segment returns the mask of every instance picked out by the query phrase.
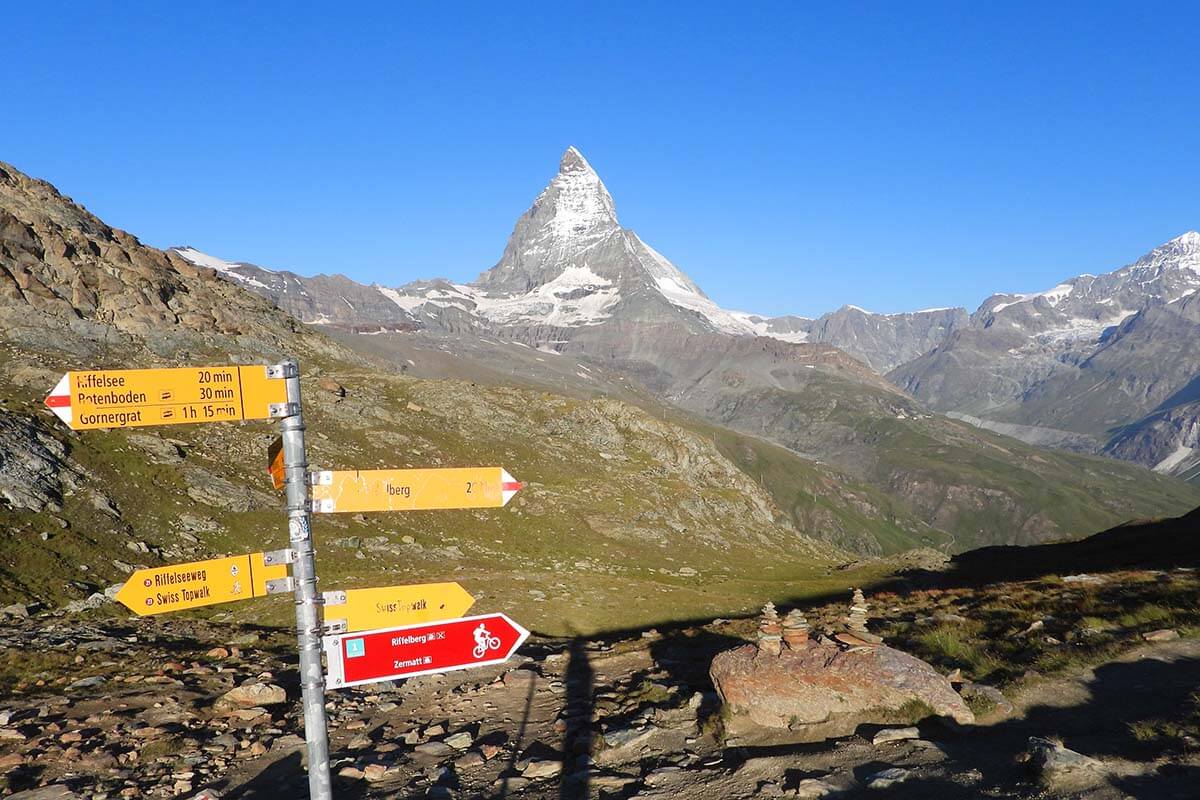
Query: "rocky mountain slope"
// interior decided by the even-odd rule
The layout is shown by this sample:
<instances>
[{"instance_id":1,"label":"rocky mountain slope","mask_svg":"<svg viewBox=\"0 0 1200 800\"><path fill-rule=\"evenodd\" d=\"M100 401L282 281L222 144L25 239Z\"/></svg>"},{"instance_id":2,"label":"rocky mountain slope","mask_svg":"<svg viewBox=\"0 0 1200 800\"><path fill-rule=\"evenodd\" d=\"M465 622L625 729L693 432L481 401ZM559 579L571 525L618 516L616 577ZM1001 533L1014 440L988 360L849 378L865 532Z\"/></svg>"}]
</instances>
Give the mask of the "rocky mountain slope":
<instances>
[{"instance_id":1,"label":"rocky mountain slope","mask_svg":"<svg viewBox=\"0 0 1200 800\"><path fill-rule=\"evenodd\" d=\"M46 185L4 166L0 274L10 288L0 295L0 530L0 601L89 602L139 567L270 548L283 543L281 505L263 471L273 429L266 423L70 433L47 412L41 401L63 372L73 368L149 367L183 363L269 363L290 354L301 358L312 464L333 468L502 464L527 484L527 489L500 511L320 517L315 524L322 578L334 587L457 578L490 608L503 607L540 631L591 630L742 609L773 585L819 590L833 580L830 569L847 557L833 542L873 549L910 542L943 543L947 537L837 470L766 451L763 443L648 404L645 408L595 393L549 392L545 386L483 386L449 376L432 381L354 353L219 276L108 227ZM284 621L290 612L285 601L218 608L218 616ZM783 462L788 504L782 508L751 461ZM437 369L438 355L413 353L413 366Z\"/></svg>"},{"instance_id":2,"label":"rocky mountain slope","mask_svg":"<svg viewBox=\"0 0 1200 800\"><path fill-rule=\"evenodd\" d=\"M884 317L848 307L814 322L790 318L770 320L721 309L675 266L618 222L612 197L592 167L572 148L563 156L558 173L519 220L499 262L472 284L426 282L398 288L357 287L389 298L410 317L371 323L363 310L371 305L348 295L325 299L320 307L338 309L336 318L300 318L377 335L341 338L348 346L406 365L414 337L476 366L467 376L525 373L526 379L551 385L592 384L593 369L626 378L658 399L726 427L780 444L805 458L823 462L878 492L926 526L952 537L955 550L990 543L1028 543L1081 534L1128 514L1130 501L1154 504L1167 484L1135 499L1124 490L1122 482L1144 477L1112 463L1036 452L1025 446L936 415L843 351L810 340L810 335L850 342L882 366L912 355L965 323L965 313L955 308ZM285 283L282 293L270 289L272 275L221 262L213 268L295 310L318 292L315 282ZM566 372L544 362L560 357L587 367ZM926 543L922 538L890 539L887 549ZM854 546L869 552L885 546L859 541ZM485 357L471 340L490 342ZM776 497L782 508L791 505L787 497Z\"/></svg>"}]
</instances>

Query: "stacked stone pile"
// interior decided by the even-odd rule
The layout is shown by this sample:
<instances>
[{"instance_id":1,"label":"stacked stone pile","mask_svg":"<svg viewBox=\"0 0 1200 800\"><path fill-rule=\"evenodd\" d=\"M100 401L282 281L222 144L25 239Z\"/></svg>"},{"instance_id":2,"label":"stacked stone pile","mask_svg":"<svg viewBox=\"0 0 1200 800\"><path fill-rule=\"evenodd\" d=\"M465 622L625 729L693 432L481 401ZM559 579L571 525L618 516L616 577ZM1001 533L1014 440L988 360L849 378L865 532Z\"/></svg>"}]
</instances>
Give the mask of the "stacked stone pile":
<instances>
[{"instance_id":1,"label":"stacked stone pile","mask_svg":"<svg viewBox=\"0 0 1200 800\"><path fill-rule=\"evenodd\" d=\"M847 629L852 632L861 633L867 632L866 624L868 620L868 613L869 609L861 589L856 588L853 593L852 602L849 615L846 619Z\"/></svg>"},{"instance_id":2,"label":"stacked stone pile","mask_svg":"<svg viewBox=\"0 0 1200 800\"><path fill-rule=\"evenodd\" d=\"M772 655L779 655L782 650L783 627L776 609L773 603L768 601L763 608L759 626L758 639L759 651Z\"/></svg>"},{"instance_id":3,"label":"stacked stone pile","mask_svg":"<svg viewBox=\"0 0 1200 800\"><path fill-rule=\"evenodd\" d=\"M848 616L844 618L846 631L835 634L835 640L851 647L868 647L882 644L882 638L869 632L867 628L869 607L861 589L856 588L853 592L852 600Z\"/></svg>"},{"instance_id":4,"label":"stacked stone pile","mask_svg":"<svg viewBox=\"0 0 1200 800\"><path fill-rule=\"evenodd\" d=\"M808 646L810 642L809 633L810 627L806 617L800 609L793 609L786 616L783 622L783 630L782 634L784 645L790 650L798 650Z\"/></svg>"}]
</instances>

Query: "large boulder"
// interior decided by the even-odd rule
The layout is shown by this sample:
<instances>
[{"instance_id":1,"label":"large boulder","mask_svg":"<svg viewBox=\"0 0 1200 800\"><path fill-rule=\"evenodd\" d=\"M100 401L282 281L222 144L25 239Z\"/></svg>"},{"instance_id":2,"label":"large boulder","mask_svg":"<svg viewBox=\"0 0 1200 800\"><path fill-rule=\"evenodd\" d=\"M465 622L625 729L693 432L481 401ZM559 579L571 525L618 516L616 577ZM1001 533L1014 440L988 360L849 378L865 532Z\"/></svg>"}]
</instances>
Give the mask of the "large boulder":
<instances>
[{"instance_id":1,"label":"large boulder","mask_svg":"<svg viewBox=\"0 0 1200 800\"><path fill-rule=\"evenodd\" d=\"M845 648L833 643L810 642L797 649L784 649L778 655L763 651L751 643L716 655L709 671L724 706L725 733L728 744L776 744L820 741L853 733L860 724L912 723L928 716L942 716L963 724L972 724L975 717L945 677L938 674L928 663L888 646Z\"/></svg>"}]
</instances>

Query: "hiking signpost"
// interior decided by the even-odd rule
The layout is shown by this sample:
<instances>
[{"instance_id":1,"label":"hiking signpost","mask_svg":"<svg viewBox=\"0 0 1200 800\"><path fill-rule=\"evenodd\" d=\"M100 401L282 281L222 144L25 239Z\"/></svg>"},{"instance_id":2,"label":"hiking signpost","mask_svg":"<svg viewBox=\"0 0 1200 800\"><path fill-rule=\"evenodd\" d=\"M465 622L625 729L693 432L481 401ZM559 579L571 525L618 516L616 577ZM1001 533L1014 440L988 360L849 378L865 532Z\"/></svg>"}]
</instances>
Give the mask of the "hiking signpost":
<instances>
[{"instance_id":1,"label":"hiking signpost","mask_svg":"<svg viewBox=\"0 0 1200 800\"><path fill-rule=\"evenodd\" d=\"M529 632L503 614L490 614L419 625L327 636L325 642L330 687L334 688L501 663L509 658L528 636Z\"/></svg>"},{"instance_id":2,"label":"hiking signpost","mask_svg":"<svg viewBox=\"0 0 1200 800\"><path fill-rule=\"evenodd\" d=\"M114 598L139 615L152 615L259 597L288 590L286 565L291 557L291 552L260 553L206 560L149 569L140 569L131 574Z\"/></svg>"},{"instance_id":3,"label":"hiking signpost","mask_svg":"<svg viewBox=\"0 0 1200 800\"><path fill-rule=\"evenodd\" d=\"M327 592L323 596L325 608L325 626L328 631L355 631L449 619L463 616L474 603L474 599L460 584L451 582L416 585L406 585Z\"/></svg>"},{"instance_id":4,"label":"hiking signpost","mask_svg":"<svg viewBox=\"0 0 1200 800\"><path fill-rule=\"evenodd\" d=\"M138 615L153 615L287 592L294 594L310 794L311 800L332 800L322 648L327 656L332 688L504 662L530 634L503 614L462 618L475 599L455 582L318 593L310 513L492 508L504 506L522 486L500 467L309 472L306 456L298 364L290 360L274 366L225 366L67 372L44 402L72 430L118 429L144 426L280 419L280 434L268 452L268 471L276 488L285 490L289 548L135 571L115 597ZM321 605L330 607L323 624Z\"/></svg>"},{"instance_id":5,"label":"hiking signpost","mask_svg":"<svg viewBox=\"0 0 1200 800\"><path fill-rule=\"evenodd\" d=\"M315 800L332 800L321 654L321 625L309 512L308 483L298 365L291 361L271 366L226 366L70 372L63 376L44 402L73 431L281 418L281 452L291 548L269 554L272 561L293 564L293 575L270 578L274 590L294 592L305 731L308 752L310 796ZM244 558L247 577L257 554L137 572L121 589L122 602L139 613L159 613L232 600L245 593L256 596L258 576L247 584L235 583L237 575L226 574Z\"/></svg>"},{"instance_id":6,"label":"hiking signpost","mask_svg":"<svg viewBox=\"0 0 1200 800\"><path fill-rule=\"evenodd\" d=\"M63 376L44 402L72 430L82 430L281 418L288 414L285 381L271 375L271 366L216 366L215 367L92 371L70 372Z\"/></svg>"},{"instance_id":7,"label":"hiking signpost","mask_svg":"<svg viewBox=\"0 0 1200 800\"><path fill-rule=\"evenodd\" d=\"M313 512L326 513L488 508L503 507L523 486L501 467L422 469L391 469L348 471L319 471L313 473Z\"/></svg>"}]
</instances>

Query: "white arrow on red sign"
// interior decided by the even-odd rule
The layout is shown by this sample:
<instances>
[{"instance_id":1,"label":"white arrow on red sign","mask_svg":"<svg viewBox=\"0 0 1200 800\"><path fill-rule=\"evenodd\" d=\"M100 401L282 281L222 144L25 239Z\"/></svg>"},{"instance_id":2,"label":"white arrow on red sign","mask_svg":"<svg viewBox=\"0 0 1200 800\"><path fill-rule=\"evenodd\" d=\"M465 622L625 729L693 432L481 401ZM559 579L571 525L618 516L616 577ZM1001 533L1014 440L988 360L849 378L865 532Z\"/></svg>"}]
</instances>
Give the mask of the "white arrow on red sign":
<instances>
[{"instance_id":1,"label":"white arrow on red sign","mask_svg":"<svg viewBox=\"0 0 1200 800\"><path fill-rule=\"evenodd\" d=\"M327 687L340 688L368 683L495 664L507 660L529 636L528 631L503 614L491 614L395 628L325 636L324 643L327 659Z\"/></svg>"}]
</instances>

